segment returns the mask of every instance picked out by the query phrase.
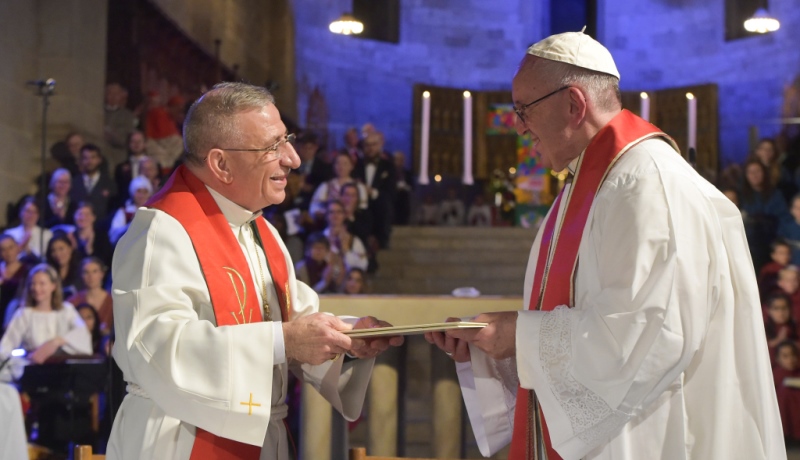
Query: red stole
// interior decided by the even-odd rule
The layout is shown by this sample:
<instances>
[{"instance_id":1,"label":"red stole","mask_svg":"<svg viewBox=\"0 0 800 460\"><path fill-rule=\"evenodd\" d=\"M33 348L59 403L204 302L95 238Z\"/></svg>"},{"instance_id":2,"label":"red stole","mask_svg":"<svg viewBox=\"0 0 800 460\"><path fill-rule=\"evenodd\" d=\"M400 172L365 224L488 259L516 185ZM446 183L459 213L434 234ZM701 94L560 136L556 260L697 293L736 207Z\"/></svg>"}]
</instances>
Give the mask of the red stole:
<instances>
[{"instance_id":1,"label":"red stole","mask_svg":"<svg viewBox=\"0 0 800 460\"><path fill-rule=\"evenodd\" d=\"M146 205L169 214L181 223L191 240L208 287L217 326L230 326L263 321L262 313L249 265L228 222L206 186L184 166L179 166L165 185ZM191 460L259 459L261 446L254 446L219 437L197 427ZM287 262L276 239L262 218L257 218L256 223L279 301L283 321L289 321L290 300Z\"/></svg>"},{"instance_id":2,"label":"red stole","mask_svg":"<svg viewBox=\"0 0 800 460\"><path fill-rule=\"evenodd\" d=\"M656 127L626 110L623 110L595 135L578 162L570 192L564 197L564 189L558 196L543 230L528 310L549 311L560 305L574 306L574 276L578 261L578 251L593 201L608 173L620 157L633 146L647 139L662 136L678 151L673 141ZM536 409L531 414L529 408L529 395L534 392L519 387L517 395L512 443L509 459L535 459L534 446L529 445L532 427L527 426L532 416L541 421L542 438L546 444L547 460L560 460L560 456L553 449L544 416ZM555 233L560 206L565 206L559 232Z\"/></svg>"}]
</instances>

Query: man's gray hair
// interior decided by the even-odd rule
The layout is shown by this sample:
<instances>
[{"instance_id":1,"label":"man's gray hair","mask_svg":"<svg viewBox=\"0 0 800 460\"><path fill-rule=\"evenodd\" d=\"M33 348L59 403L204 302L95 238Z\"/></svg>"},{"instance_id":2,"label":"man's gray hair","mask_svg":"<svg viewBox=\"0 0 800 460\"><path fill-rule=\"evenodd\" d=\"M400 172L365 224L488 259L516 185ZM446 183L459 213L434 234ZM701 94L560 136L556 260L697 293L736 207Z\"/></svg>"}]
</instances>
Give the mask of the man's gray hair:
<instances>
[{"instance_id":1,"label":"man's gray hair","mask_svg":"<svg viewBox=\"0 0 800 460\"><path fill-rule=\"evenodd\" d=\"M541 80L553 82L554 89L566 86L576 86L583 90L588 98L593 102L596 108L602 111L611 111L620 109L622 100L619 85L619 79L614 76L604 73L578 67L573 65L541 58L536 58L534 64L537 77Z\"/></svg>"},{"instance_id":2,"label":"man's gray hair","mask_svg":"<svg viewBox=\"0 0 800 460\"><path fill-rule=\"evenodd\" d=\"M244 83L232 82L224 82L216 85L192 104L187 113L183 126L184 150L184 162L198 164L202 162L206 153L211 149L226 146L237 142L241 135L238 125L235 120L235 115L245 111L262 108L275 103L273 95L265 88Z\"/></svg>"}]
</instances>

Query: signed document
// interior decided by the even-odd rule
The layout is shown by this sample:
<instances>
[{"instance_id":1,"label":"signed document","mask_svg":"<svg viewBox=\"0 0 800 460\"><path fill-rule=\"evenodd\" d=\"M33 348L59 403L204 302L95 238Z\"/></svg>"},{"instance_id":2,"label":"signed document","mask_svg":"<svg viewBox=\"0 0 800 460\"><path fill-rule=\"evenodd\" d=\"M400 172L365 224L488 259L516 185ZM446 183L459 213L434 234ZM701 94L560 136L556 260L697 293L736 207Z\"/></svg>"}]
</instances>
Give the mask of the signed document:
<instances>
[{"instance_id":1,"label":"signed document","mask_svg":"<svg viewBox=\"0 0 800 460\"><path fill-rule=\"evenodd\" d=\"M352 338L367 338L385 336L412 335L423 334L427 332L439 332L454 329L473 329L486 327L487 323L475 322L444 322L440 323L435 323L412 325L373 328L365 329L356 329L342 332Z\"/></svg>"}]
</instances>

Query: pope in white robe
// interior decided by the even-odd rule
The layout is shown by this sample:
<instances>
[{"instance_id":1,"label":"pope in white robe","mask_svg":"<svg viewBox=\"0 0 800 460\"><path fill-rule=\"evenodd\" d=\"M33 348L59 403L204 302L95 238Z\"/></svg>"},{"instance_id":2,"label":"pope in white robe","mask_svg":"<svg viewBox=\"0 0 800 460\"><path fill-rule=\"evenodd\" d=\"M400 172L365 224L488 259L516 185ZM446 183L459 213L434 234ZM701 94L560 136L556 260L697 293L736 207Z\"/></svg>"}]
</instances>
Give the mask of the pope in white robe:
<instances>
[{"instance_id":1,"label":"pope in white robe","mask_svg":"<svg viewBox=\"0 0 800 460\"><path fill-rule=\"evenodd\" d=\"M512 458L615 459L786 459L756 282L740 214L736 206L697 173L663 138L649 137L655 128L619 106L598 101L613 94L619 75L607 49L581 32L554 35L531 47L514 81L513 94L518 107L517 131L535 136L537 149L556 171L568 166L575 175L574 184L567 185L545 221L533 245L524 282L524 311L482 314L474 320L490 323L484 330L427 337L455 358L469 417L482 454L489 456L512 441ZM518 395L530 389L534 392L540 412L547 430L519 431ZM607 153L612 155L587 194L576 196L572 193L589 179L580 165ZM575 240L577 255L568 263L572 271L559 279L547 270L561 263L558 250L567 238ZM564 300L547 308L540 303L554 284L568 287ZM611 84L605 92L590 88L586 81L596 78ZM585 225L564 215L574 209L586 211ZM633 142L624 140L626 133L638 129L646 134ZM573 80L550 81L559 72L576 74Z\"/></svg>"}]
</instances>

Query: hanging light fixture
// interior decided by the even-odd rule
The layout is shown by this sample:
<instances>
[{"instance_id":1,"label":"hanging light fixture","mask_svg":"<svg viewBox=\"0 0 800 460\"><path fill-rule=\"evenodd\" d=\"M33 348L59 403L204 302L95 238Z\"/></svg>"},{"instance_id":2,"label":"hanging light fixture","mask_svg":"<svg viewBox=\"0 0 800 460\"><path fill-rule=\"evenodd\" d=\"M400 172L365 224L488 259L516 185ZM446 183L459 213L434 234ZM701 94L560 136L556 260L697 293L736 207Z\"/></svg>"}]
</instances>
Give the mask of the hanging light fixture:
<instances>
[{"instance_id":1,"label":"hanging light fixture","mask_svg":"<svg viewBox=\"0 0 800 460\"><path fill-rule=\"evenodd\" d=\"M341 17L329 25L329 29L332 33L347 35L362 33L364 28L362 23L348 13L344 13Z\"/></svg>"},{"instance_id":2,"label":"hanging light fixture","mask_svg":"<svg viewBox=\"0 0 800 460\"><path fill-rule=\"evenodd\" d=\"M745 29L749 32L760 33L762 34L775 31L779 29L780 25L779 21L769 15L765 8L759 8L752 17L748 18L744 23Z\"/></svg>"}]
</instances>

